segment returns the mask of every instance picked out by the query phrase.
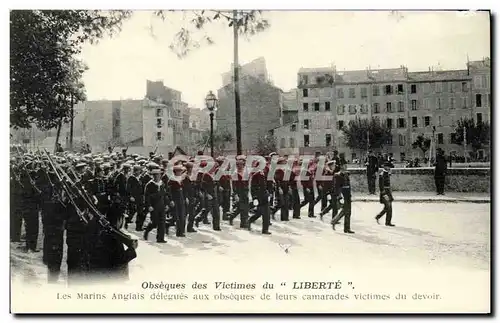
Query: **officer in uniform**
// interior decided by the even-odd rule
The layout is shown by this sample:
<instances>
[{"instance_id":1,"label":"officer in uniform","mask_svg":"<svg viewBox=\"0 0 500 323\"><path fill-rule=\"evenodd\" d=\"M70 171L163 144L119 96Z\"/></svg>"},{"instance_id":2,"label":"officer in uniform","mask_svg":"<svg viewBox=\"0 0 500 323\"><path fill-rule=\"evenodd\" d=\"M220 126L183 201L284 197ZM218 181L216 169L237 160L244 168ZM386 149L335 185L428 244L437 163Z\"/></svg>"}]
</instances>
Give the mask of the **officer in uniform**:
<instances>
[{"instance_id":1,"label":"officer in uniform","mask_svg":"<svg viewBox=\"0 0 500 323\"><path fill-rule=\"evenodd\" d=\"M392 203L393 199L390 181L390 170L393 164L388 161L386 161L383 165L384 168L380 171L379 176L380 201L380 203L384 205L383 209L375 218L378 224L380 218L385 215L386 216L385 225L388 226L395 226L392 223Z\"/></svg>"},{"instance_id":2,"label":"officer in uniform","mask_svg":"<svg viewBox=\"0 0 500 323\"><path fill-rule=\"evenodd\" d=\"M369 194L375 194L375 184L377 175L379 168L378 158L374 155L373 151L370 150L368 156L366 160L365 165L367 168L367 178Z\"/></svg>"},{"instance_id":3,"label":"officer in uniform","mask_svg":"<svg viewBox=\"0 0 500 323\"><path fill-rule=\"evenodd\" d=\"M262 234L269 235L270 216L269 203L269 194L267 190L267 185L266 174L262 171L256 171L251 178L252 194L252 198L258 202L258 205L255 214L250 217L248 221L248 230L251 230L251 224L257 220L258 218L262 216Z\"/></svg>"},{"instance_id":4,"label":"officer in uniform","mask_svg":"<svg viewBox=\"0 0 500 323\"><path fill-rule=\"evenodd\" d=\"M199 217L195 221L195 225L198 226L200 220L206 220L209 212L212 214L212 225L214 231L221 231L220 224L220 209L217 198L216 185L217 184L214 178L214 174L216 171L216 167L214 167L209 171L204 173L202 179L202 188L205 193L206 201L205 199L206 206Z\"/></svg>"},{"instance_id":5,"label":"officer in uniform","mask_svg":"<svg viewBox=\"0 0 500 323\"><path fill-rule=\"evenodd\" d=\"M183 190L183 182L182 175L185 169L182 165L174 165L173 168L174 176L173 178L169 178L167 183L169 191L169 195L171 199L171 212L176 228L176 237L185 237L185 229L186 225L185 218L185 200Z\"/></svg>"},{"instance_id":6,"label":"officer in uniform","mask_svg":"<svg viewBox=\"0 0 500 323\"><path fill-rule=\"evenodd\" d=\"M133 214L136 213L136 231L143 231L142 225L144 221L144 209L143 196L144 192L142 186L142 184L139 177L143 168L139 165L133 165L133 174L128 177L127 183L127 187L130 201L129 205L130 219L132 219Z\"/></svg>"},{"instance_id":7,"label":"officer in uniform","mask_svg":"<svg viewBox=\"0 0 500 323\"><path fill-rule=\"evenodd\" d=\"M335 226L344 216L344 233L354 234L350 227L351 219L351 191L349 174L346 169L346 165L342 165L341 171L337 173L336 180L336 187L340 187L341 192L344 202L341 211L337 215L333 217L331 222L333 230L335 230Z\"/></svg>"},{"instance_id":8,"label":"officer in uniform","mask_svg":"<svg viewBox=\"0 0 500 323\"><path fill-rule=\"evenodd\" d=\"M237 168L236 171L236 179L234 179L232 184L234 192L234 198L235 204L232 212L228 215L229 219L229 224L232 225L235 218L240 214L240 228L248 228L249 205L248 196L249 182L245 177L246 168L245 170L246 157L241 155L237 156L236 163Z\"/></svg>"}]
</instances>

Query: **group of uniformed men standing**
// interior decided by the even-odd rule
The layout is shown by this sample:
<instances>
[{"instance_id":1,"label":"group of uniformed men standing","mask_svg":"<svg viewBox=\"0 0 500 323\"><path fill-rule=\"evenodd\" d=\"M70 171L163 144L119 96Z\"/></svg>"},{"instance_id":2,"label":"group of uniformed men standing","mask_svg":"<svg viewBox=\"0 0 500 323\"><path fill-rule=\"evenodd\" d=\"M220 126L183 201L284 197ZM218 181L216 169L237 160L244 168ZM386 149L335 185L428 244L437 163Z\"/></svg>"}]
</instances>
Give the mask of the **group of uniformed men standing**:
<instances>
[{"instance_id":1,"label":"group of uniformed men standing","mask_svg":"<svg viewBox=\"0 0 500 323\"><path fill-rule=\"evenodd\" d=\"M147 158L136 154L128 155L124 152L102 155L73 155L68 153L46 154L21 154L11 159L11 242L20 242L22 222L25 223L26 251L37 251L37 242L39 231L39 211L42 217L44 235L43 246L43 260L49 271L49 281L57 281L60 271L63 254L63 237L66 230L68 278L84 276L96 272L127 274L127 263L136 257L135 246L125 243L108 234L104 234L98 220L82 223L80 210L75 205L74 198L65 193L52 163L72 174L67 180L73 185L77 183L91 196L97 210L117 229L135 224L135 230L143 233L143 238L147 240L151 231L156 228L156 243L165 243L170 227L175 227L176 237L184 237L186 232L195 232L200 223L209 224L209 213L213 230L221 231L221 221L228 221L231 226L235 218L240 216L240 228L251 230L252 224L262 216L262 234L271 234L268 229L278 213L281 221L290 221L290 210L294 219L300 219L300 211L302 207L308 206L308 217L315 217L314 206L321 201L320 219L331 211L333 229L344 217L344 232L353 234L350 226L351 210L351 192L349 174L335 151L332 159L327 161L322 173L331 178L327 181L315 180L319 153L307 168L308 179L299 178L301 161L297 159L290 170L290 177L287 181L283 168L277 169L272 179L267 178L273 153L266 157L267 163L262 171L256 171L246 176L246 156L236 156L236 176L226 175L216 178L215 174L224 162L224 157L218 157L213 168L207 171L194 170L195 158L176 162L152 154ZM377 222L386 213L386 225L392 226L391 219L392 214L389 164L384 164L384 170L380 174L380 202L384 204L384 210L376 217ZM277 164L287 164L287 158L280 157ZM304 199L300 200L299 188L302 188ZM166 170L169 166L173 171L173 177ZM314 194L315 185L319 195Z\"/></svg>"}]
</instances>

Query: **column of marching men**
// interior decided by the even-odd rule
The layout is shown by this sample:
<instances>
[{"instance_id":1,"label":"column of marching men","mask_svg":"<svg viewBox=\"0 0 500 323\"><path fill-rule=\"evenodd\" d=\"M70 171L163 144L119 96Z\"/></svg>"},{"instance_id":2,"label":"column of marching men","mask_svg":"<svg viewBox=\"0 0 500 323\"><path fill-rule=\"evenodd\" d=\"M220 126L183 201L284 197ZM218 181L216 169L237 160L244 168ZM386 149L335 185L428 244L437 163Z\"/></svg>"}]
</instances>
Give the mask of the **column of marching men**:
<instances>
[{"instance_id":1,"label":"column of marching men","mask_svg":"<svg viewBox=\"0 0 500 323\"><path fill-rule=\"evenodd\" d=\"M196 160L194 156L186 160L170 161L159 156L142 157L136 154L117 153L93 155L82 155L67 153L50 154L38 153L21 153L11 159L11 242L20 242L23 221L25 226L25 251L36 252L39 233L39 213L42 217L43 235L43 261L49 271L49 282L58 281L63 257L64 231L66 234L68 277L77 279L96 273L128 276L128 263L136 257L136 246L118 234L102 234L111 231L103 229L102 220L118 229L123 227L140 232L145 240L151 239L150 232L156 228L155 242L166 244L169 233L184 238L186 233L193 234L200 225L210 225L214 231L221 231L221 221L227 221L231 227L238 216L240 228L251 230L257 218L262 218L261 232L267 236L273 220L290 221L290 212L293 219L300 219L301 209L306 207L308 217L313 218L315 204L321 203L320 219L331 212L331 224L333 228L344 218L344 233L354 233L350 228L351 212L351 191L349 174L335 152L331 160L322 159L318 155L306 165L306 177L300 177L304 161L299 159L290 164L287 158L279 157L274 176L269 176L271 159L278 157L274 152L265 158L267 162L263 170L248 172L256 167L248 167L245 156L236 156L236 174L217 175L226 157L218 157L213 167L206 172L206 162L202 161L195 170ZM386 226L392 226L392 194L390 188L390 164L386 163L379 175L380 201L385 207L376 217L377 223L382 216L386 214ZM316 179L316 171L321 171L327 180ZM173 177L166 171L169 166L173 171ZM303 200L300 199L300 189L303 193Z\"/></svg>"}]
</instances>

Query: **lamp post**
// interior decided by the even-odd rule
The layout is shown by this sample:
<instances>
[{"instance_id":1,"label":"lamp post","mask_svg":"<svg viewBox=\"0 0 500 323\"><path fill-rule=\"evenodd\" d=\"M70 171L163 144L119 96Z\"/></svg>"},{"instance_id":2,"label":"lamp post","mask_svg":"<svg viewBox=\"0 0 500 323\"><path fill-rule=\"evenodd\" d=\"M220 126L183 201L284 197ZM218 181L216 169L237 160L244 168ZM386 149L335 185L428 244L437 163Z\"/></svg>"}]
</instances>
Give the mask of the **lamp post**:
<instances>
[{"instance_id":1,"label":"lamp post","mask_svg":"<svg viewBox=\"0 0 500 323\"><path fill-rule=\"evenodd\" d=\"M212 90L211 92L210 90L205 99L206 106L209 111L210 115L210 143L211 155L212 159L214 156L214 152L213 133L213 125L214 111L216 110L217 102L217 97L213 94Z\"/></svg>"}]
</instances>

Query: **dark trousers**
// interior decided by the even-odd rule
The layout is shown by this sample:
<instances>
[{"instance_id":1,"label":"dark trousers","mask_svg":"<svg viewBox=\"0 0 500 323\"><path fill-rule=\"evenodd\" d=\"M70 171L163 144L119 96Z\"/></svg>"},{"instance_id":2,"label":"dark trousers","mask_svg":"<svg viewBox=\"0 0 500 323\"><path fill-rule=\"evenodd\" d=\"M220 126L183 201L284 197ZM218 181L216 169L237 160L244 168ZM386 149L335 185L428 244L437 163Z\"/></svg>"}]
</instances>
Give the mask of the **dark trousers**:
<instances>
[{"instance_id":1,"label":"dark trousers","mask_svg":"<svg viewBox=\"0 0 500 323\"><path fill-rule=\"evenodd\" d=\"M17 200L11 198L10 217L10 238L11 242L19 242L20 240L22 228L23 219L21 213L20 206Z\"/></svg>"},{"instance_id":2,"label":"dark trousers","mask_svg":"<svg viewBox=\"0 0 500 323\"><path fill-rule=\"evenodd\" d=\"M375 194L376 190L376 174L367 173L368 190L370 194Z\"/></svg>"},{"instance_id":3,"label":"dark trousers","mask_svg":"<svg viewBox=\"0 0 500 323\"><path fill-rule=\"evenodd\" d=\"M308 216L310 217L314 216L314 211L315 201L314 190L311 188L307 189L305 188L303 189L304 197L304 201L300 204L300 208L301 208L308 204Z\"/></svg>"},{"instance_id":4,"label":"dark trousers","mask_svg":"<svg viewBox=\"0 0 500 323\"><path fill-rule=\"evenodd\" d=\"M331 220L332 225L333 225L337 224L340 220L340 219L344 218L344 231L350 231L351 213L351 197L350 190L345 189L347 190L342 190L342 194L344 199L344 203L340 212L332 217L332 222Z\"/></svg>"},{"instance_id":5,"label":"dark trousers","mask_svg":"<svg viewBox=\"0 0 500 323\"><path fill-rule=\"evenodd\" d=\"M300 198L299 193L297 187L292 187L290 188L291 192L291 199L290 203L292 207L293 217L297 219L300 218Z\"/></svg>"},{"instance_id":6,"label":"dark trousers","mask_svg":"<svg viewBox=\"0 0 500 323\"><path fill-rule=\"evenodd\" d=\"M249 210L248 190L244 189L238 188L236 191L239 201L240 202L236 203L236 207L233 211L229 216L229 218L230 224L239 214L240 216L240 228L248 228Z\"/></svg>"},{"instance_id":7,"label":"dark trousers","mask_svg":"<svg viewBox=\"0 0 500 323\"><path fill-rule=\"evenodd\" d=\"M289 221L289 205L291 205L290 201L289 192L289 188L287 184L281 184L280 187L282 189L282 193L281 195L278 191L277 201L278 199L278 207L280 211L280 220L283 221Z\"/></svg>"},{"instance_id":8,"label":"dark trousers","mask_svg":"<svg viewBox=\"0 0 500 323\"><path fill-rule=\"evenodd\" d=\"M191 231L193 229L195 217L195 201L194 197L189 197L187 200L186 208L187 218L187 227L188 231Z\"/></svg>"},{"instance_id":9,"label":"dark trousers","mask_svg":"<svg viewBox=\"0 0 500 323\"><path fill-rule=\"evenodd\" d=\"M205 206L202 211L200 217L199 217L204 223L208 221L208 213L211 213L212 217L212 224L213 230L215 230L219 231L220 229L220 213L219 206L215 192L210 192L209 195L211 195L212 199L205 197Z\"/></svg>"},{"instance_id":10,"label":"dark trousers","mask_svg":"<svg viewBox=\"0 0 500 323\"><path fill-rule=\"evenodd\" d=\"M180 190L172 193L172 198L174 203L174 207L172 211L172 215L175 222L176 230L176 236L182 236L185 232L186 223L185 220L185 203L184 196L182 190Z\"/></svg>"},{"instance_id":11,"label":"dark trousers","mask_svg":"<svg viewBox=\"0 0 500 323\"><path fill-rule=\"evenodd\" d=\"M48 205L46 204L42 213L44 237L43 244L43 259L48 269L48 278L49 282L56 282L60 273L63 255L64 233L64 213L59 210L56 205L52 204Z\"/></svg>"},{"instance_id":12,"label":"dark trousers","mask_svg":"<svg viewBox=\"0 0 500 323\"><path fill-rule=\"evenodd\" d=\"M38 205L34 204L23 204L23 214L22 216L25 224L26 238L26 248L29 250L36 250L39 231L39 214Z\"/></svg>"},{"instance_id":13,"label":"dark trousers","mask_svg":"<svg viewBox=\"0 0 500 323\"><path fill-rule=\"evenodd\" d=\"M255 214L250 217L248 221L249 225L249 226L254 222L260 217L262 216L262 233L264 233L269 232L270 218L270 213L268 200L267 196L265 196L259 199L259 205L257 206Z\"/></svg>"},{"instance_id":14,"label":"dark trousers","mask_svg":"<svg viewBox=\"0 0 500 323\"><path fill-rule=\"evenodd\" d=\"M89 246L88 235L85 224L79 221L77 214L70 214L71 218L68 222L66 242L67 246L67 257L68 279L68 283L82 282L81 280L89 273Z\"/></svg>"},{"instance_id":15,"label":"dark trousers","mask_svg":"<svg viewBox=\"0 0 500 323\"><path fill-rule=\"evenodd\" d=\"M135 221L136 223L136 230L138 230L142 229L145 218L145 207L142 201L136 199L136 212L137 212Z\"/></svg>"},{"instance_id":16,"label":"dark trousers","mask_svg":"<svg viewBox=\"0 0 500 323\"><path fill-rule=\"evenodd\" d=\"M445 179L445 175L435 175L435 180L436 190L438 194L442 194L444 193Z\"/></svg>"},{"instance_id":17,"label":"dark trousers","mask_svg":"<svg viewBox=\"0 0 500 323\"><path fill-rule=\"evenodd\" d=\"M164 241L165 239L166 230L165 215L164 209L160 207L158 211L155 207L152 213L151 211L151 222L150 222L145 230L149 232L155 228L157 228L157 232L156 239L158 241Z\"/></svg>"},{"instance_id":18,"label":"dark trousers","mask_svg":"<svg viewBox=\"0 0 500 323\"><path fill-rule=\"evenodd\" d=\"M388 198L386 194L386 197L381 198L381 202L383 203L384 207L383 209L376 217L377 220L381 218L382 216L386 215L385 224L391 224L392 218L392 202L389 197Z\"/></svg>"}]
</instances>

